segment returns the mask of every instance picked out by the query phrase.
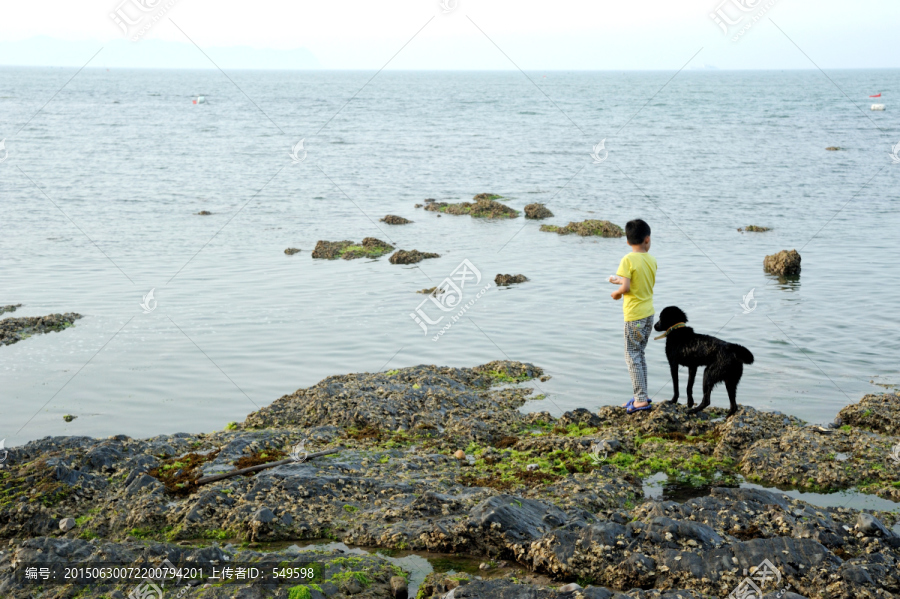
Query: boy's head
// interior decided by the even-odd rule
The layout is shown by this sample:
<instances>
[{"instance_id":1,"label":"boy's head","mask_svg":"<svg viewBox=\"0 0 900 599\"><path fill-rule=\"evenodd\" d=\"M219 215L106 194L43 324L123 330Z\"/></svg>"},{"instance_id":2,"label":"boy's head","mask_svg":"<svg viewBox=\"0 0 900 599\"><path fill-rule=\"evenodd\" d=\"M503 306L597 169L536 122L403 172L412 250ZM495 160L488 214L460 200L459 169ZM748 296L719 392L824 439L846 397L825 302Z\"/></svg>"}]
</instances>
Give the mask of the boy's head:
<instances>
[{"instance_id":1,"label":"boy's head","mask_svg":"<svg viewBox=\"0 0 900 599\"><path fill-rule=\"evenodd\" d=\"M642 219L635 219L627 222L625 229L627 243L632 246L636 246L644 244L645 240L651 235L651 230L649 225Z\"/></svg>"}]
</instances>

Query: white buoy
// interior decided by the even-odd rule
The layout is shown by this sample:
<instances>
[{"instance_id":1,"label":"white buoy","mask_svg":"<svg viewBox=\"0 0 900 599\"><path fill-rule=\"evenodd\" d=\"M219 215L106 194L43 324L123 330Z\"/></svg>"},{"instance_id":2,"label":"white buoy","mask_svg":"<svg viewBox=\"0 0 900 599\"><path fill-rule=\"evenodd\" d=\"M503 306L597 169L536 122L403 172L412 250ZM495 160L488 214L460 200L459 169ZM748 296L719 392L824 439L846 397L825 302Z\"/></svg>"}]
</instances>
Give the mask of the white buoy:
<instances>
[{"instance_id":1,"label":"white buoy","mask_svg":"<svg viewBox=\"0 0 900 599\"><path fill-rule=\"evenodd\" d=\"M872 111L884 111L885 109L885 104L874 104L870 107Z\"/></svg>"}]
</instances>

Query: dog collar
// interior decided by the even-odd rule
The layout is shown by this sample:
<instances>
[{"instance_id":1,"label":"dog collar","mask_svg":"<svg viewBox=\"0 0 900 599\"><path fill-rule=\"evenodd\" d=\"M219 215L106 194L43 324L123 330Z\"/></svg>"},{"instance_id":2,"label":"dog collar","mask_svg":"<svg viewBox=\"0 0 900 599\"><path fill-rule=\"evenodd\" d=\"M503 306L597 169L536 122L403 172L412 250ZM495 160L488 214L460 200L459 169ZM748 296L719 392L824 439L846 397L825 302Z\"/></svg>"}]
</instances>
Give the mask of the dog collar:
<instances>
[{"instance_id":1,"label":"dog collar","mask_svg":"<svg viewBox=\"0 0 900 599\"><path fill-rule=\"evenodd\" d=\"M665 333L661 335L654 338L654 340L658 340L663 338L667 336L670 332L676 329L685 327L687 323L681 322L674 325L668 328Z\"/></svg>"}]
</instances>

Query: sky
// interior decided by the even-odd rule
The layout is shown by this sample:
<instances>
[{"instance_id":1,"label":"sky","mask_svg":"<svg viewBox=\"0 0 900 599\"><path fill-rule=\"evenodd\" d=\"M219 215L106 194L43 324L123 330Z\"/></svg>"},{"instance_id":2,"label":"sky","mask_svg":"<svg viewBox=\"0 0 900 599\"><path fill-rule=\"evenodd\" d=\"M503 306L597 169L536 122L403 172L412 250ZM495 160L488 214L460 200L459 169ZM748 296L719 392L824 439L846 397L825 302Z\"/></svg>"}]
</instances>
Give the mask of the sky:
<instances>
[{"instance_id":1,"label":"sky","mask_svg":"<svg viewBox=\"0 0 900 599\"><path fill-rule=\"evenodd\" d=\"M43 66L82 66L97 52L90 67L216 68L198 47L224 68L299 69L388 69L663 70L687 68L756 69L844 68L900 68L900 48L896 42L900 3L895 0L870 0L852 5L844 0L559 0L539 2L524 0L416 0L362 1L256 0L252 2L225 0L46 0L25 2L8 0L0 4L0 65ZM724 24L720 27L710 15L717 13Z\"/></svg>"}]
</instances>

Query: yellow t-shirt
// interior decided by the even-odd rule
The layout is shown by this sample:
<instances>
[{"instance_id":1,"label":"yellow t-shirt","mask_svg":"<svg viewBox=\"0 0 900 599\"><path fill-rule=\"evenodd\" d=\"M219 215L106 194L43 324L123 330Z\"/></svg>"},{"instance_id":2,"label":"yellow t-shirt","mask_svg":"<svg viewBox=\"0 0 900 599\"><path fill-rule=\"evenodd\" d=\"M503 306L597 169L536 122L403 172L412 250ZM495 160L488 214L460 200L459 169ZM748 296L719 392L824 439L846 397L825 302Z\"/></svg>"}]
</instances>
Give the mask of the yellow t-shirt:
<instances>
[{"instance_id":1,"label":"yellow t-shirt","mask_svg":"<svg viewBox=\"0 0 900 599\"><path fill-rule=\"evenodd\" d=\"M656 313L652 301L657 265L655 258L648 253L632 252L623 257L615 275L629 278L631 282L630 291L623 296L623 303L624 321L629 322L643 319Z\"/></svg>"}]
</instances>

